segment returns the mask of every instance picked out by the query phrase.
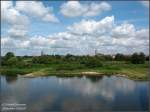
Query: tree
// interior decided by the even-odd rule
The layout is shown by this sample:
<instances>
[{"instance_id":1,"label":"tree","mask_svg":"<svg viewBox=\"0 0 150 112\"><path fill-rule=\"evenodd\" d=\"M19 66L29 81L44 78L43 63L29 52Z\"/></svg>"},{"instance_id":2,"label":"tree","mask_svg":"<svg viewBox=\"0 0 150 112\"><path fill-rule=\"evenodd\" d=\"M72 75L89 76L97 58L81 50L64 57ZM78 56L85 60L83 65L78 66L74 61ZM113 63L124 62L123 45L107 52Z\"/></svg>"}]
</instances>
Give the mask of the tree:
<instances>
[{"instance_id":1,"label":"tree","mask_svg":"<svg viewBox=\"0 0 150 112\"><path fill-rule=\"evenodd\" d=\"M124 55L124 60L126 61L130 61L131 59L131 55Z\"/></svg>"},{"instance_id":2,"label":"tree","mask_svg":"<svg viewBox=\"0 0 150 112\"><path fill-rule=\"evenodd\" d=\"M111 55L106 55L104 56L106 61L112 61L113 59Z\"/></svg>"},{"instance_id":3,"label":"tree","mask_svg":"<svg viewBox=\"0 0 150 112\"><path fill-rule=\"evenodd\" d=\"M141 64L145 63L145 54L141 52L142 53L137 54L139 53L134 53L131 57L131 62L134 64Z\"/></svg>"},{"instance_id":4,"label":"tree","mask_svg":"<svg viewBox=\"0 0 150 112\"><path fill-rule=\"evenodd\" d=\"M84 64L85 66L89 68L102 67L102 65L101 61L95 58L90 58L87 60L86 61Z\"/></svg>"},{"instance_id":5,"label":"tree","mask_svg":"<svg viewBox=\"0 0 150 112\"><path fill-rule=\"evenodd\" d=\"M48 64L53 62L54 60L54 56L52 61L52 58L50 56L46 55L42 55L42 56L33 57L32 59L32 63L39 64Z\"/></svg>"},{"instance_id":6,"label":"tree","mask_svg":"<svg viewBox=\"0 0 150 112\"><path fill-rule=\"evenodd\" d=\"M10 57L12 58L8 59L6 63L8 63L6 64L10 66L17 65L18 61L17 57Z\"/></svg>"},{"instance_id":7,"label":"tree","mask_svg":"<svg viewBox=\"0 0 150 112\"><path fill-rule=\"evenodd\" d=\"M6 53L7 54L3 57L7 60L11 58L16 56L14 54L13 52L10 52Z\"/></svg>"},{"instance_id":8,"label":"tree","mask_svg":"<svg viewBox=\"0 0 150 112\"><path fill-rule=\"evenodd\" d=\"M9 52L7 53L6 53L4 57L3 56L1 64L4 65L8 65L8 60L16 56L14 54L13 52Z\"/></svg>"},{"instance_id":9,"label":"tree","mask_svg":"<svg viewBox=\"0 0 150 112\"><path fill-rule=\"evenodd\" d=\"M149 56L146 56L146 61L149 61Z\"/></svg>"},{"instance_id":10,"label":"tree","mask_svg":"<svg viewBox=\"0 0 150 112\"><path fill-rule=\"evenodd\" d=\"M143 52L140 52L139 57L139 63L141 64L145 63L145 58L146 60L145 55Z\"/></svg>"},{"instance_id":11,"label":"tree","mask_svg":"<svg viewBox=\"0 0 150 112\"><path fill-rule=\"evenodd\" d=\"M119 53L117 53L115 57L115 60L118 61L124 60L124 55Z\"/></svg>"},{"instance_id":12,"label":"tree","mask_svg":"<svg viewBox=\"0 0 150 112\"><path fill-rule=\"evenodd\" d=\"M131 62L134 64L138 64L139 62L139 60L138 53L133 53L135 54L132 54L131 58Z\"/></svg>"},{"instance_id":13,"label":"tree","mask_svg":"<svg viewBox=\"0 0 150 112\"><path fill-rule=\"evenodd\" d=\"M75 59L75 57L73 55L69 54L67 54L64 58L65 61L74 61Z\"/></svg>"}]
</instances>

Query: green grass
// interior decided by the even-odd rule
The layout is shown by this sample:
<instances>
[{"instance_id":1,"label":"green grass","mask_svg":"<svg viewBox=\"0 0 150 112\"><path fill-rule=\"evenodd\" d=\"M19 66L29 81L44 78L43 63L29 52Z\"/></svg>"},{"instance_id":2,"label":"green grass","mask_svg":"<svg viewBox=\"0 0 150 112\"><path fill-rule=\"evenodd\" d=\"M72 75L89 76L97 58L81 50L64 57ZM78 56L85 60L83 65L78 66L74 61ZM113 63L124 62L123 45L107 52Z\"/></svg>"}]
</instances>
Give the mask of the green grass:
<instances>
[{"instance_id":1,"label":"green grass","mask_svg":"<svg viewBox=\"0 0 150 112\"><path fill-rule=\"evenodd\" d=\"M107 75L112 75L119 74L126 75L128 78L136 80L148 80L148 69L149 65L147 61L145 64L132 64L127 62L119 61L106 61L108 62L103 62L103 66L101 67L92 68L88 68L78 63L70 63L72 62L57 64L34 64L30 66L22 67L12 67L2 66L0 69L1 74L8 75L15 75L19 74L22 75L30 73L32 73L37 76L42 74L43 75L54 75L60 77L66 76L65 77L81 76L81 72L88 72L86 71L98 72Z\"/></svg>"}]
</instances>

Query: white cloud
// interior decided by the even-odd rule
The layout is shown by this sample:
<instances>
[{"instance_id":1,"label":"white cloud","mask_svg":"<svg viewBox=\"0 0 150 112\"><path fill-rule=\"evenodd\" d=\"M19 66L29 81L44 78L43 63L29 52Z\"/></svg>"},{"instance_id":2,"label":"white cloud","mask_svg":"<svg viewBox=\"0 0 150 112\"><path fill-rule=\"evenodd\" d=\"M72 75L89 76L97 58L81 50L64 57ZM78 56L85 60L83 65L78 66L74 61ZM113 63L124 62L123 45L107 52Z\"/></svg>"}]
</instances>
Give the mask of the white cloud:
<instances>
[{"instance_id":1,"label":"white cloud","mask_svg":"<svg viewBox=\"0 0 150 112\"><path fill-rule=\"evenodd\" d=\"M141 39L145 39L143 40L147 39L148 41L149 37L149 29L143 29L136 31L136 37Z\"/></svg>"},{"instance_id":2,"label":"white cloud","mask_svg":"<svg viewBox=\"0 0 150 112\"><path fill-rule=\"evenodd\" d=\"M87 8L87 6L83 6L77 1L68 1L68 2L63 4L61 7L61 13L66 16L69 17L73 17L80 16L84 13L86 12Z\"/></svg>"},{"instance_id":3,"label":"white cloud","mask_svg":"<svg viewBox=\"0 0 150 112\"><path fill-rule=\"evenodd\" d=\"M78 1L69 1L66 3L62 4L61 9L62 10L60 10L63 15L69 17L85 16L96 16L100 14L104 11L107 11L111 9L111 6L106 2L96 3L92 2L91 4L82 4Z\"/></svg>"},{"instance_id":4,"label":"white cloud","mask_svg":"<svg viewBox=\"0 0 150 112\"><path fill-rule=\"evenodd\" d=\"M5 37L1 38L1 46L4 47L8 47L12 45L12 39L8 37Z\"/></svg>"},{"instance_id":5,"label":"white cloud","mask_svg":"<svg viewBox=\"0 0 150 112\"><path fill-rule=\"evenodd\" d=\"M29 21L28 17L22 14L17 10L14 8L12 1L1 1L1 13L2 23L3 21L14 25L14 24L17 25L24 24L25 25L29 23Z\"/></svg>"},{"instance_id":6,"label":"white cloud","mask_svg":"<svg viewBox=\"0 0 150 112\"><path fill-rule=\"evenodd\" d=\"M116 26L113 30L112 28L112 36L115 38L127 38L135 36L135 28L133 24L125 23L121 24L120 26Z\"/></svg>"},{"instance_id":7,"label":"white cloud","mask_svg":"<svg viewBox=\"0 0 150 112\"><path fill-rule=\"evenodd\" d=\"M2 23L7 23L11 26L8 26L11 28L7 28L8 36L11 38L16 38L20 39L26 36L28 26L29 22L29 18L25 15L21 13L13 6L13 2L11 1L1 1L1 11Z\"/></svg>"},{"instance_id":8,"label":"white cloud","mask_svg":"<svg viewBox=\"0 0 150 112\"><path fill-rule=\"evenodd\" d=\"M99 33L97 34L107 33L105 32L109 30L113 27L114 23L114 16L110 16L112 17L106 17L103 19L99 21L89 20L82 20L82 21L78 23L74 23L73 25L68 27L68 30L74 33L79 34L94 34Z\"/></svg>"},{"instance_id":9,"label":"white cloud","mask_svg":"<svg viewBox=\"0 0 150 112\"><path fill-rule=\"evenodd\" d=\"M42 19L43 21L50 22L59 22L59 20L52 14L46 14Z\"/></svg>"},{"instance_id":10,"label":"white cloud","mask_svg":"<svg viewBox=\"0 0 150 112\"><path fill-rule=\"evenodd\" d=\"M142 48L143 49L142 47L148 46L149 44L149 31L148 29L144 29L136 30L135 26L132 24L126 23L121 24L120 26L116 26L116 27L112 29L112 35L111 35L113 39L112 43L114 44L112 45L116 45L128 47L128 49L135 48L139 46L141 46L141 48L139 48L140 49Z\"/></svg>"},{"instance_id":11,"label":"white cloud","mask_svg":"<svg viewBox=\"0 0 150 112\"><path fill-rule=\"evenodd\" d=\"M18 49L19 48L20 49L21 48L25 48L30 47L30 41L28 40L17 40L13 38L7 37L2 37L1 40L1 44L2 48L15 49L13 48Z\"/></svg>"},{"instance_id":12,"label":"white cloud","mask_svg":"<svg viewBox=\"0 0 150 112\"><path fill-rule=\"evenodd\" d=\"M22 48L28 48L30 45L30 41L28 40L24 40L26 41L22 41L20 44L19 42L17 47Z\"/></svg>"},{"instance_id":13,"label":"white cloud","mask_svg":"<svg viewBox=\"0 0 150 112\"><path fill-rule=\"evenodd\" d=\"M47 53L54 54L52 53L65 54L69 53L76 54L94 54L94 50L97 49L99 52L104 53L127 53L131 53L135 52L140 51L147 53L148 53L149 45L149 29L139 29L137 30L133 24L129 23L123 23L119 25L115 24L114 16L109 16L111 17L106 17L101 20L97 21L93 20L81 20L80 22L76 23L73 24L68 27L67 31L63 32L60 32L46 36L41 36L39 35L27 38L22 39L11 38L11 36L6 38L2 38L2 48L4 47L8 47L12 48L15 47L23 49L29 48L31 50L27 53L31 52L36 54L40 54L41 50L44 50L46 54ZM11 34L23 36L27 35L26 34L24 27L20 26L15 26L8 32Z\"/></svg>"},{"instance_id":14,"label":"white cloud","mask_svg":"<svg viewBox=\"0 0 150 112\"><path fill-rule=\"evenodd\" d=\"M15 25L11 27L8 31L9 36L13 38L19 38L17 39L25 38L27 34L27 28L25 26L21 25Z\"/></svg>"},{"instance_id":15,"label":"white cloud","mask_svg":"<svg viewBox=\"0 0 150 112\"><path fill-rule=\"evenodd\" d=\"M46 37L40 36L35 36L30 39L31 43L31 46L36 47L48 47L56 41L54 40Z\"/></svg>"},{"instance_id":16,"label":"white cloud","mask_svg":"<svg viewBox=\"0 0 150 112\"><path fill-rule=\"evenodd\" d=\"M29 19L27 15L26 14L30 15L31 16L40 18L42 21L53 22L57 22L59 21L52 13L50 8L49 7L45 7L42 2L30 1L16 1L16 5L15 3L14 6L12 1L1 1L1 11L2 23L9 23L10 27L7 32L8 32L8 36L17 39L22 39L26 37L27 37L28 28L29 24Z\"/></svg>"},{"instance_id":17,"label":"white cloud","mask_svg":"<svg viewBox=\"0 0 150 112\"><path fill-rule=\"evenodd\" d=\"M42 2L34 1L17 1L16 4L16 9L30 15L31 16L35 17L40 18L44 21L51 22L57 22L59 21L54 15L52 12L52 8L47 7L46 8Z\"/></svg>"},{"instance_id":18,"label":"white cloud","mask_svg":"<svg viewBox=\"0 0 150 112\"><path fill-rule=\"evenodd\" d=\"M41 21L52 22L59 22L58 18L56 18L56 17L52 12L52 8L48 7L45 7L43 3L42 2L32 1L16 1L16 6L15 4L14 6L12 1L1 1L1 16L2 22L6 22L13 25L25 25L29 24L29 20L28 16L25 15L28 14L31 18L31 16L36 17L39 19L43 20Z\"/></svg>"},{"instance_id":19,"label":"white cloud","mask_svg":"<svg viewBox=\"0 0 150 112\"><path fill-rule=\"evenodd\" d=\"M143 1L145 0L139 2L141 3L141 4L146 7L149 8L149 1Z\"/></svg>"},{"instance_id":20,"label":"white cloud","mask_svg":"<svg viewBox=\"0 0 150 112\"><path fill-rule=\"evenodd\" d=\"M100 14L105 11L109 11L111 8L111 6L106 2L102 2L100 3L96 4L98 3L93 3L90 5L89 6L87 11L84 16L96 16Z\"/></svg>"}]
</instances>

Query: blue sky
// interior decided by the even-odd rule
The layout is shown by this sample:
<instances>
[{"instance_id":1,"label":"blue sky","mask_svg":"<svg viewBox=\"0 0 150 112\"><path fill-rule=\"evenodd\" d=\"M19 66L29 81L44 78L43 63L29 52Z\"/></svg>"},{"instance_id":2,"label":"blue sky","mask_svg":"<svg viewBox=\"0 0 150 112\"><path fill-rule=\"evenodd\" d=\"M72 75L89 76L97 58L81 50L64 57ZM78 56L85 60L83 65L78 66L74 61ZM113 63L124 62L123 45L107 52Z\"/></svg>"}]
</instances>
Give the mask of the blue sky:
<instances>
[{"instance_id":1,"label":"blue sky","mask_svg":"<svg viewBox=\"0 0 150 112\"><path fill-rule=\"evenodd\" d=\"M35 46L39 48L46 49L50 46L59 46L58 44L62 44L60 46L67 45L72 47L69 51L73 51L73 47L68 43L71 41L79 41L74 45L80 46L79 42L80 43L85 43L85 46L81 44L81 48L86 48L90 46L94 46L94 48L88 48L91 49L100 49L100 52L105 53L105 48L100 47L108 40L111 45L114 53L116 52L127 53L129 50L131 54L132 53L137 51L141 51L147 53L148 53L148 46L137 49L134 48L139 44L143 44L138 41L143 41L143 43L148 42L149 20L149 10L148 1L143 2L137 1L76 1L69 2L65 1L40 1L38 2L34 1L26 3L22 1L23 2L14 2L13 5L11 1L7 2L2 0L2 23L1 25L2 29L1 36L3 40L2 46L4 55L7 51L12 50L11 47L20 47L19 51L14 51L20 55L24 55L28 52L20 49L31 49ZM90 35L95 35L96 32L101 32L99 31L105 30L112 33L109 38L104 38L104 36L109 36L105 33L98 33L98 38L93 37ZM136 45L129 49L127 44L129 40L137 41ZM110 19L112 19L110 28L105 29L102 27L106 27ZM124 37L126 33L128 37L130 33L134 34L130 36L132 37L118 38L117 35ZM79 37L79 34L84 33L89 34L85 37ZM43 44L40 43L36 44L37 39L42 39ZM141 35L141 39L132 36L137 34ZM26 45L19 45L21 46L16 45L17 41ZM122 49L119 51L115 48L119 45ZM93 28L84 28L88 24ZM76 31L78 27L82 31L80 32ZM69 52L63 51L60 52L65 54ZM67 41L63 40L63 38L69 38ZM78 34L78 36L72 35L73 33ZM81 52L75 51L78 54L82 54ZM104 26L102 20L105 22L106 26ZM111 49L105 45L107 50ZM43 43L50 40L50 43ZM89 55L89 51L84 53ZM13 17L10 21L9 16ZM129 32L125 30L131 29ZM112 54L111 50L108 52ZM45 20L45 18L48 14L48 16ZM67 27L71 27L71 31L69 28ZM39 52L35 54L39 55ZM29 55L33 55L30 52ZM74 36L75 40L72 39ZM120 46L124 43L125 45ZM9 42L13 41L14 43ZM97 46L93 45L97 44ZM123 42L126 41L126 43ZM44 45L47 44L47 46Z\"/></svg>"},{"instance_id":2,"label":"blue sky","mask_svg":"<svg viewBox=\"0 0 150 112\"><path fill-rule=\"evenodd\" d=\"M111 16L114 15L116 19L117 22L129 21L129 22L134 24L136 26L140 28L148 28L149 17L148 16L148 9L142 5L142 4L137 1L128 1L122 2L124 1L118 2L112 1L108 1L112 6L112 10L103 13L97 16L93 17L87 17L87 19L90 19L99 20L107 16ZM74 22L78 22L82 20L84 18L82 17L68 18L62 15L59 10L60 10L60 6L65 2L59 1L52 2L46 1L44 1L45 6L53 6L53 11L55 15L59 18L60 22L60 23L57 24L53 23L47 23L39 22L32 20L33 24L31 24L31 32L35 33L32 35L39 33L37 34L47 35L51 33L60 32L60 31L64 31L66 30L66 26L68 26L74 23ZM81 3L88 3L83 1L82 1ZM37 28L39 27L43 27L41 29ZM97 0L96 2L98 2Z\"/></svg>"}]
</instances>

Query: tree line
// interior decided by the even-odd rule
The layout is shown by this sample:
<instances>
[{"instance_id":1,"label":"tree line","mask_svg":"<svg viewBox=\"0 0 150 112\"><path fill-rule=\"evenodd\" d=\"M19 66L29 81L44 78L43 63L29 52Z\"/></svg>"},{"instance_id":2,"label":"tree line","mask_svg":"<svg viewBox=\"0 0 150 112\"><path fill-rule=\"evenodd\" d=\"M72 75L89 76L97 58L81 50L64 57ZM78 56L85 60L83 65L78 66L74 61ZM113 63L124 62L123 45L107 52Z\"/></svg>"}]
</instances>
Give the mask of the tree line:
<instances>
[{"instance_id":1,"label":"tree line","mask_svg":"<svg viewBox=\"0 0 150 112\"><path fill-rule=\"evenodd\" d=\"M78 63L87 67L94 68L92 67L101 66L104 61L125 61L129 62L133 64L144 64L146 60L147 61L149 60L149 56L147 56L142 52L138 53L134 53L131 55L126 55L119 53L116 54L115 57L114 57L110 55L103 55L105 54L100 55L96 55L92 56L88 55L81 56L77 56L69 54L65 55L51 55L33 56L14 56L16 55L12 52L9 52L4 55L6 56L1 57L1 65L4 66L20 66L18 67L30 66L34 64L49 64L70 63L74 63L72 62Z\"/></svg>"}]
</instances>

